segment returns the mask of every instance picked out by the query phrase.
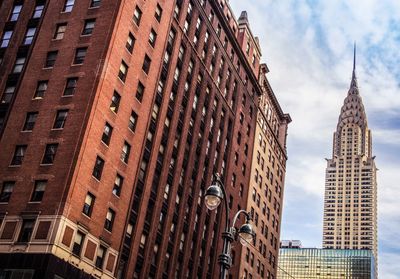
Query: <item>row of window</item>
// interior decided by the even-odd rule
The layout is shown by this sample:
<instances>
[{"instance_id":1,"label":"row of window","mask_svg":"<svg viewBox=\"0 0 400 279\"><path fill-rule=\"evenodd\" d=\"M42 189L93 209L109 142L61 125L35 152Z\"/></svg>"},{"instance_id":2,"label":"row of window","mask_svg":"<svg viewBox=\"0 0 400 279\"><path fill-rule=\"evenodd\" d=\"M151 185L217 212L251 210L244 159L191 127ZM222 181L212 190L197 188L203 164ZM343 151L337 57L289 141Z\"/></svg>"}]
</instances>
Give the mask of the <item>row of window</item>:
<instances>
[{"instance_id":1,"label":"row of window","mask_svg":"<svg viewBox=\"0 0 400 279\"><path fill-rule=\"evenodd\" d=\"M41 163L43 165L50 165L54 162L56 154L58 147L58 143L52 143L46 145L43 157ZM10 166L18 166L22 165L26 152L27 148L27 145L17 145L15 149L13 157L11 161Z\"/></svg>"},{"instance_id":2,"label":"row of window","mask_svg":"<svg viewBox=\"0 0 400 279\"><path fill-rule=\"evenodd\" d=\"M30 202L41 202L46 188L47 182L47 180L36 180L34 184L34 186L33 191L31 195ZM10 199L12 193L15 186L15 181L7 181L3 182L2 187L0 193L0 203L8 203Z\"/></svg>"}]
</instances>

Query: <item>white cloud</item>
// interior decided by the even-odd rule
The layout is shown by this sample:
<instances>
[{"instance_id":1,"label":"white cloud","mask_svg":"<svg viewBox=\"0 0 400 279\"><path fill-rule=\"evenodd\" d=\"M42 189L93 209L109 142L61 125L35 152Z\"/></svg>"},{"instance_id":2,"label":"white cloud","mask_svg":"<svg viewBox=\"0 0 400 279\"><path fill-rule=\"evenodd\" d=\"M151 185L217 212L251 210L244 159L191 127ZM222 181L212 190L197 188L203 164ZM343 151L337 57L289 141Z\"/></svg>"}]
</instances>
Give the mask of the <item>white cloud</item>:
<instances>
[{"instance_id":1,"label":"white cloud","mask_svg":"<svg viewBox=\"0 0 400 279\"><path fill-rule=\"evenodd\" d=\"M378 175L379 223L378 232L382 248L379 261L380 267L380 278L391 279L400 279L397 268L400 257L399 252L388 251L388 241L400 243L400 219L398 211L398 198L400 194L400 160L393 155L393 147L399 152L400 136L400 98L399 94L400 74L400 51L400 2L396 0L366 0L361 2L357 0L320 1L314 0L288 0L284 1L262 0L245 1L229 0L237 15L242 10L247 9L253 33L260 38L263 57L272 71L267 75L284 111L291 114L293 121L289 127L288 149L289 155L286 184L282 235L293 238L298 234L308 246L320 246L322 222L321 214L312 213L316 210L323 211L322 204L324 185L325 157L331 156L332 148L332 136L336 126L339 112L350 83L353 57L352 44L357 40L357 69L358 81L373 137L374 151L377 156ZM299 215L299 208L306 217ZM298 198L303 194L304 198Z\"/></svg>"}]
</instances>

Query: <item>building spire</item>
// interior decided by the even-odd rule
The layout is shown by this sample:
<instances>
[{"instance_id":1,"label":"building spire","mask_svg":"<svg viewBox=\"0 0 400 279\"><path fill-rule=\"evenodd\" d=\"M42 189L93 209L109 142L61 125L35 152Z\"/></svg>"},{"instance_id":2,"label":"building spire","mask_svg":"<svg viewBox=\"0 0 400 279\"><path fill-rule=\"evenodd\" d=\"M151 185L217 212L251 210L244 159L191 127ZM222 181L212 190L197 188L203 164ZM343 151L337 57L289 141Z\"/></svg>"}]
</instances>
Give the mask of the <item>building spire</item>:
<instances>
[{"instance_id":1,"label":"building spire","mask_svg":"<svg viewBox=\"0 0 400 279\"><path fill-rule=\"evenodd\" d=\"M353 88L358 88L356 73L356 42L354 42L354 46L353 63L353 67L352 78L351 83L350 90ZM357 91L356 89L355 91Z\"/></svg>"}]
</instances>

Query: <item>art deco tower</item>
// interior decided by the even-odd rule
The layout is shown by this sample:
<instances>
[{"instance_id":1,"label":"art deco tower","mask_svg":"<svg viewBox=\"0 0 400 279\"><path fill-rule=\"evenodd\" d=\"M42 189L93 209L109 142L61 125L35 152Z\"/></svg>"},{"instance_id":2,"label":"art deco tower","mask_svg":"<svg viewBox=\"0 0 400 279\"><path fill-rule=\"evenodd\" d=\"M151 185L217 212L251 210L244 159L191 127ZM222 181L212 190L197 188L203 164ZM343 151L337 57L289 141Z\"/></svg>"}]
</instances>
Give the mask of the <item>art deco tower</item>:
<instances>
[{"instance_id":1,"label":"art deco tower","mask_svg":"<svg viewBox=\"0 0 400 279\"><path fill-rule=\"evenodd\" d=\"M323 247L333 249L367 249L372 250L376 260L377 254L377 188L376 173L377 169L372 154L372 143L371 132L368 128L366 115L358 87L355 68L356 52L354 47L354 59L352 79L348 94L341 109L336 131L334 134L332 159L327 159L324 210Z\"/></svg>"}]
</instances>

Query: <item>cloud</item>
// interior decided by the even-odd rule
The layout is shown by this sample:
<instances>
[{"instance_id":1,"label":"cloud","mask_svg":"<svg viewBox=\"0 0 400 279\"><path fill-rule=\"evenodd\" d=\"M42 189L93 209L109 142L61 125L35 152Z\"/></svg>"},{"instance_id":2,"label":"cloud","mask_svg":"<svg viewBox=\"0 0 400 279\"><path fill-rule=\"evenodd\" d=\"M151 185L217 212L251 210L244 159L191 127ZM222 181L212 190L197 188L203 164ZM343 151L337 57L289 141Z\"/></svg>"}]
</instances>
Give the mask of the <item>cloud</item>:
<instances>
[{"instance_id":1,"label":"cloud","mask_svg":"<svg viewBox=\"0 0 400 279\"><path fill-rule=\"evenodd\" d=\"M379 273L381 278L390 279L400 279L397 268L400 257L400 247L391 243L400 243L400 219L398 211L398 198L400 194L400 139L400 98L399 94L400 74L400 6L399 0L367 0L363 1L351 0L326 1L320 0L287 0L283 1L263 0L242 1L238 0L229 0L236 15L242 10L247 10L253 34L259 37L264 60L271 71L268 76L275 93L284 111L291 114L293 121L289 126L288 147L288 161L285 191L282 237L301 239L306 246L321 246L325 162L323 158L332 156L332 138L337 124L338 116L350 83L353 58L352 48L353 42L357 40L357 70L358 82L372 133L374 153L377 157L376 162L379 169L378 176L379 246L380 244Z\"/></svg>"}]
</instances>

